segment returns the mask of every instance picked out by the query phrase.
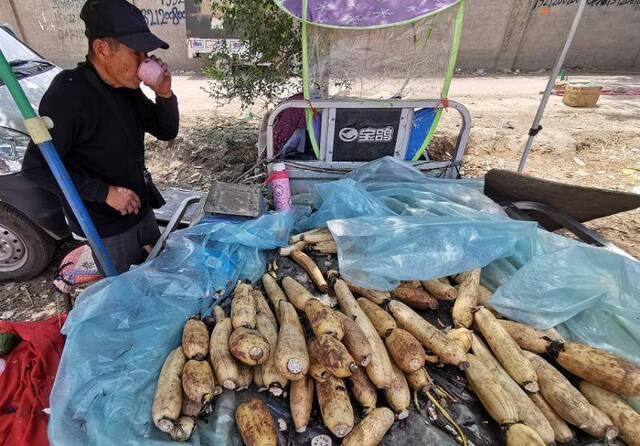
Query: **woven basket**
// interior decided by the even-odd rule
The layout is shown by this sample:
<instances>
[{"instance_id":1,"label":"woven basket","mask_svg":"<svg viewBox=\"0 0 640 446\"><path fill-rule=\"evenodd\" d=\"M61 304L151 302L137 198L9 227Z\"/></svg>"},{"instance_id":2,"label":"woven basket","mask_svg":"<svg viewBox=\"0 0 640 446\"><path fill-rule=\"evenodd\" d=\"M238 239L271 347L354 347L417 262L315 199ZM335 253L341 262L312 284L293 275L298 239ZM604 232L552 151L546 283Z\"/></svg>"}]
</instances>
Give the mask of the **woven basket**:
<instances>
[{"instance_id":1,"label":"woven basket","mask_svg":"<svg viewBox=\"0 0 640 446\"><path fill-rule=\"evenodd\" d=\"M572 107L595 107L598 101L603 88L602 86L592 85L567 84L564 91L563 102L565 104Z\"/></svg>"}]
</instances>

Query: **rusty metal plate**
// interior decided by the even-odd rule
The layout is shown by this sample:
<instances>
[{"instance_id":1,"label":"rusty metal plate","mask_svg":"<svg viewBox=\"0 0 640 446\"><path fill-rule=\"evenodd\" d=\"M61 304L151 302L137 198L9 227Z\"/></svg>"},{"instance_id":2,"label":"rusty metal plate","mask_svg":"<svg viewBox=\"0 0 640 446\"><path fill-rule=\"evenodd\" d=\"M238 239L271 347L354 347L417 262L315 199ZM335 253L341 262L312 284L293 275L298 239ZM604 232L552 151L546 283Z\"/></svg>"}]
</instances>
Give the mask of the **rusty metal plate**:
<instances>
[{"instance_id":1,"label":"rusty metal plate","mask_svg":"<svg viewBox=\"0 0 640 446\"><path fill-rule=\"evenodd\" d=\"M246 217L257 217L260 213L261 191L260 186L215 182L208 195L204 208L204 212L210 214L218 214L239 216Z\"/></svg>"}]
</instances>

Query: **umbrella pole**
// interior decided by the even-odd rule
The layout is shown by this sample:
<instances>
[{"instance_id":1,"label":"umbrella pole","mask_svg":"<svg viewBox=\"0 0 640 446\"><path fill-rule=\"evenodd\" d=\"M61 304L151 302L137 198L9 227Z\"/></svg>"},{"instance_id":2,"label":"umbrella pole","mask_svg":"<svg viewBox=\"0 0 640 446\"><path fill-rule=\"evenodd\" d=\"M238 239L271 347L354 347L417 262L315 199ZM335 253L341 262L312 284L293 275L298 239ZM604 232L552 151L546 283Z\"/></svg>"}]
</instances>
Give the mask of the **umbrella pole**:
<instances>
[{"instance_id":1,"label":"umbrella pole","mask_svg":"<svg viewBox=\"0 0 640 446\"><path fill-rule=\"evenodd\" d=\"M37 116L4 55L0 49L0 77L4 82L23 116L26 128L34 143L38 145L49 167L79 223L98 262L107 276L116 276L117 272L103 242L98 233L79 194L55 148L47 127L43 119Z\"/></svg>"},{"instance_id":2,"label":"umbrella pole","mask_svg":"<svg viewBox=\"0 0 640 446\"><path fill-rule=\"evenodd\" d=\"M559 73L564 63L566 56L571 45L577 29L582 17L586 4L586 0L581 0L576 14L563 49L552 71L544 93L531 128L529 131L529 136L525 146L523 154L519 164L518 171L519 175L523 173L527 159L532 148L534 139L541 129L540 123L542 119L549 99Z\"/></svg>"}]
</instances>

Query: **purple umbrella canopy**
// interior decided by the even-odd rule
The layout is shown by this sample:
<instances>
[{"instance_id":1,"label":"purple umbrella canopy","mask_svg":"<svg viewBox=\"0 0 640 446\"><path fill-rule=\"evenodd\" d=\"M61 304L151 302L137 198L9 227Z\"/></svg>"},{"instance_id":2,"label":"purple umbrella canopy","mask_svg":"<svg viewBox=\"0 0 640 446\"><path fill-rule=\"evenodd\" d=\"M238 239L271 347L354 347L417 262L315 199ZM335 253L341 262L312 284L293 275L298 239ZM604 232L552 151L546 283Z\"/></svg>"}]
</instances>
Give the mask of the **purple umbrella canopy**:
<instances>
[{"instance_id":1,"label":"purple umbrella canopy","mask_svg":"<svg viewBox=\"0 0 640 446\"><path fill-rule=\"evenodd\" d=\"M346 28L381 27L409 21L440 11L458 3L460 0L274 0L278 5L291 15L303 21L303 3L307 1L307 14L306 21L318 25Z\"/></svg>"}]
</instances>

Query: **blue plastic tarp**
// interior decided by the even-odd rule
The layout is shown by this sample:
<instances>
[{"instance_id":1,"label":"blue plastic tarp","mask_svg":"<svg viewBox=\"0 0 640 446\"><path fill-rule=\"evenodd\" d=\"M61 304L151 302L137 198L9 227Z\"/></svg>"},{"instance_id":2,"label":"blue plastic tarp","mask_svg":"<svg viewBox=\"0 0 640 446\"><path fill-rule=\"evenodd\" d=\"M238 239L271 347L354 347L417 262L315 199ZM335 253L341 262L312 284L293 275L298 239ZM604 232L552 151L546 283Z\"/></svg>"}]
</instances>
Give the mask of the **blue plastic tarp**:
<instances>
[{"instance_id":1,"label":"blue plastic tarp","mask_svg":"<svg viewBox=\"0 0 640 446\"><path fill-rule=\"evenodd\" d=\"M115 278L104 280L85 291L78 299L63 329L67 339L55 383L50 397L51 409L49 436L51 444L65 446L86 445L156 445L172 443L167 435L156 429L151 420L151 406L159 371L168 353L180 343L184 321L194 314L207 310L240 279L256 281L265 269L265 250L286 246L293 223L292 215L287 213L265 215L258 219L244 222L220 221L204 223L172 235L160 257ZM194 445L215 445L216 425L204 424L196 431L190 443Z\"/></svg>"}]
</instances>

